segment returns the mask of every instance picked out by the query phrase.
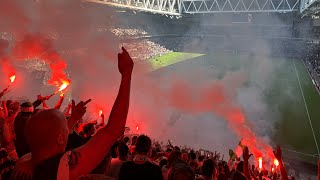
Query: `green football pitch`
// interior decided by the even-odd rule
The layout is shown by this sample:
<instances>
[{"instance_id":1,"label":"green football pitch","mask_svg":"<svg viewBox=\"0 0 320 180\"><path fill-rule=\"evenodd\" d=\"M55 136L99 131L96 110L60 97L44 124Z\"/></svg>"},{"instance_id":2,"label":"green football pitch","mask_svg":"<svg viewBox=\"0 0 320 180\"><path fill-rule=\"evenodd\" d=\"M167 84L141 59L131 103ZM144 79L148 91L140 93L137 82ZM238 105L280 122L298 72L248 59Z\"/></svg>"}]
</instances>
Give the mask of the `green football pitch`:
<instances>
[{"instance_id":1,"label":"green football pitch","mask_svg":"<svg viewBox=\"0 0 320 180\"><path fill-rule=\"evenodd\" d=\"M259 75L260 70L264 71L264 65L260 62L266 62L265 66L272 69L272 71L263 72L267 79L266 86L261 87L263 92L262 99L267 104L268 110L272 119L273 128L268 135L272 140L272 145L279 144L283 149L283 154L290 154L290 156L303 161L315 163L318 161L315 155L319 153L318 144L320 140L320 96L311 79L306 68L301 60L297 59L274 58L259 56L253 56L242 54L236 54L225 52L206 54L185 53L179 52L172 52L160 57L156 57L150 60L151 64L155 71L161 68L161 73L167 69L178 69L182 66L191 68L195 64L204 66L215 69L216 78L222 78L226 72L244 70L252 76ZM256 82L253 80L244 85L249 86ZM263 69L257 69L258 66Z\"/></svg>"}]
</instances>

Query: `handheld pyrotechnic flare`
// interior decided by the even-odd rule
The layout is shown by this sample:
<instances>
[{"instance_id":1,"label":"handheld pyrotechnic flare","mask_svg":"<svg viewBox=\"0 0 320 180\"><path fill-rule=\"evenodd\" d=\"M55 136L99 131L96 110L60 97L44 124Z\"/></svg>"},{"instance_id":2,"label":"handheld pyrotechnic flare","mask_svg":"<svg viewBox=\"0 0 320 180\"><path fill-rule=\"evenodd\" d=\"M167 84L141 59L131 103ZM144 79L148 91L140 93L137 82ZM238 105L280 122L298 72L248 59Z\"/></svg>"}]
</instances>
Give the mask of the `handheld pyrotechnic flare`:
<instances>
[{"instance_id":1,"label":"handheld pyrotechnic flare","mask_svg":"<svg viewBox=\"0 0 320 180\"><path fill-rule=\"evenodd\" d=\"M262 157L259 157L258 160L258 166L261 171L262 169Z\"/></svg>"},{"instance_id":2,"label":"handheld pyrotechnic flare","mask_svg":"<svg viewBox=\"0 0 320 180\"><path fill-rule=\"evenodd\" d=\"M8 89L15 80L16 78L16 75L13 75L9 77L10 79L10 84L8 85Z\"/></svg>"},{"instance_id":3,"label":"handheld pyrotechnic flare","mask_svg":"<svg viewBox=\"0 0 320 180\"><path fill-rule=\"evenodd\" d=\"M10 75L10 84L11 84L15 81L16 77L16 75L12 75L11 77Z\"/></svg>"},{"instance_id":4,"label":"handheld pyrotechnic flare","mask_svg":"<svg viewBox=\"0 0 320 180\"><path fill-rule=\"evenodd\" d=\"M103 113L103 111L101 110L99 110L99 118Z\"/></svg>"},{"instance_id":5,"label":"handheld pyrotechnic flare","mask_svg":"<svg viewBox=\"0 0 320 180\"><path fill-rule=\"evenodd\" d=\"M276 169L279 165L279 161L276 159L274 159L274 164L276 167Z\"/></svg>"},{"instance_id":6,"label":"handheld pyrotechnic flare","mask_svg":"<svg viewBox=\"0 0 320 180\"><path fill-rule=\"evenodd\" d=\"M59 92L63 94L63 95L65 94L61 92L66 89L70 84L68 81L63 81L63 84L59 87L58 91L57 91L54 93L50 95L50 97L54 96L54 95L59 93Z\"/></svg>"}]
</instances>

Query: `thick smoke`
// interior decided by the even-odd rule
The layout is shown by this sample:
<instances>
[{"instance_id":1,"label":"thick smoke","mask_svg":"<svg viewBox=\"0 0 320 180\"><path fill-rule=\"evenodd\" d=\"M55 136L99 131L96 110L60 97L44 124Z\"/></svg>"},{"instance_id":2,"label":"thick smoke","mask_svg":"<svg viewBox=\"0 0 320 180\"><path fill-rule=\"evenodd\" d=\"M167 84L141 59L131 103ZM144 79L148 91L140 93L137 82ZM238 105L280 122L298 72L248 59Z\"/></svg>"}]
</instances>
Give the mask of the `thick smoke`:
<instances>
[{"instance_id":1,"label":"thick smoke","mask_svg":"<svg viewBox=\"0 0 320 180\"><path fill-rule=\"evenodd\" d=\"M246 68L224 74L223 78L219 78L211 69L205 68L196 62L190 65L182 65L181 70L176 66L171 67L174 73L163 71L163 75L152 76L147 74L149 70L149 65L136 60L132 88L132 92L127 126L131 127L132 133L145 133L153 137L164 141L173 140L173 145L185 145L219 151L227 156L228 149L236 147L241 139L256 156L272 157L272 148L268 143L269 131L263 128L272 126L273 121L266 123L265 119L270 118L267 107L262 98L263 92L269 84L268 77L273 69L273 64L265 57L257 62L256 71L249 73ZM114 12L110 9L74 0L65 1L61 0L56 1L42 0L36 2L29 0L10 0L0 6L0 30L4 32L12 32L14 36L8 43L0 41L0 55L2 68L6 63L12 66L22 63L21 59L34 60L38 58L46 62L52 72L50 83L64 79L72 80L71 86L72 98L79 100L94 99L89 107L88 120L97 119L100 109L107 115L111 110L118 88L120 77L117 67L117 55L120 44L118 40L109 30L112 25L111 21L126 21L119 17L113 18ZM13 95L18 96L26 95L30 98L35 97L36 93L51 94L53 89L29 93L28 89L37 86L30 81L18 81L13 88L18 89L22 87L23 91L12 91ZM193 52L199 51L199 47L204 48L211 52L211 41L203 39L192 42L184 49ZM257 47L268 52L268 46L263 42L257 42ZM235 45L240 47L244 44L239 43ZM208 21L204 17L201 21ZM255 85L245 86L249 83ZM219 71L219 67L213 70ZM262 120L256 120L263 116ZM67 71L71 72L68 77ZM17 77L23 79L22 75Z\"/></svg>"}]
</instances>

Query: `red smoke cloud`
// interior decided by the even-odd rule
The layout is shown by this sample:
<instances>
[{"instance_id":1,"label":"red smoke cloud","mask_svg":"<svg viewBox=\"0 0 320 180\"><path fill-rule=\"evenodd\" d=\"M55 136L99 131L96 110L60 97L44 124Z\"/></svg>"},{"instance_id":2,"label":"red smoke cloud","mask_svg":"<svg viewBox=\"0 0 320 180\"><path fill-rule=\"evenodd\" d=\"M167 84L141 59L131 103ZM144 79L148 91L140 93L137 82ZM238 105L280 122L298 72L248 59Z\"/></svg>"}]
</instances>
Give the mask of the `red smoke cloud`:
<instances>
[{"instance_id":1,"label":"red smoke cloud","mask_svg":"<svg viewBox=\"0 0 320 180\"><path fill-rule=\"evenodd\" d=\"M236 94L237 90L246 80L246 75L239 73L228 74L223 80L215 81L210 85L199 90L190 89L190 85L184 82L178 82L173 85L169 96L170 105L187 112L212 112L216 115L221 117L227 122L229 127L237 136L241 140L243 145L247 146L256 158L261 157L270 159L274 159L273 148L254 132L252 126L248 121L244 112L240 106L235 101L234 95ZM237 152L238 154L242 154L242 152Z\"/></svg>"},{"instance_id":2,"label":"red smoke cloud","mask_svg":"<svg viewBox=\"0 0 320 180\"><path fill-rule=\"evenodd\" d=\"M48 80L48 83L57 86L61 86L63 83L63 81L71 82L65 73L67 66L65 61L59 54L55 49L51 41L51 40L40 34L27 34L22 41L16 42L12 52L14 58L21 60L30 60L39 59L45 61L49 66L51 70L51 79Z\"/></svg>"}]
</instances>

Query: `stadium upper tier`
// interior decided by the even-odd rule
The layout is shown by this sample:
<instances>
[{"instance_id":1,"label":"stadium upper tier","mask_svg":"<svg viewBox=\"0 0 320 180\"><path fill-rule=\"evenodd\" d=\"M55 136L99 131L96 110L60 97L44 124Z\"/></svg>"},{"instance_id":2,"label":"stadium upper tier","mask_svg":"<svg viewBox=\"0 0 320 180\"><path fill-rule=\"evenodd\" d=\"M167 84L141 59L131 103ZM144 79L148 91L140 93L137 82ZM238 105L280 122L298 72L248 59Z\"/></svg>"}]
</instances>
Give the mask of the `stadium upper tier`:
<instances>
[{"instance_id":1,"label":"stadium upper tier","mask_svg":"<svg viewBox=\"0 0 320 180\"><path fill-rule=\"evenodd\" d=\"M126 8L134 10L151 12L156 13L172 15L192 14L199 13L239 13L243 12L250 13L257 13L261 12L268 13L280 13L295 12L299 11L303 14L304 12L308 12L308 15L317 13L319 0L88 0L86 1L91 2Z\"/></svg>"}]
</instances>

